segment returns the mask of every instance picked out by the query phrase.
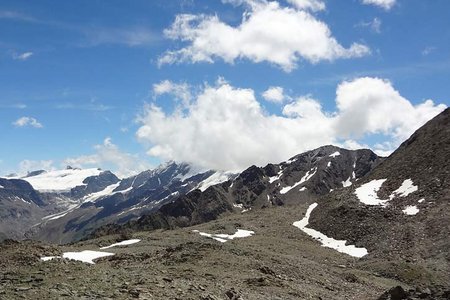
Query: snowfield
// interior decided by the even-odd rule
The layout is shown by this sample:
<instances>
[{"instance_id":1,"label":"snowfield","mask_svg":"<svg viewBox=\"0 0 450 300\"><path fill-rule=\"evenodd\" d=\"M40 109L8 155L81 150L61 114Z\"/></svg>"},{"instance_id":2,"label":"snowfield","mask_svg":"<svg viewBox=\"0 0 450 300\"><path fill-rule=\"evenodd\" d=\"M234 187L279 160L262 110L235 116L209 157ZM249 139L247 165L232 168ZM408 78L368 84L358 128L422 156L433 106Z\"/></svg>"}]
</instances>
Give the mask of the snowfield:
<instances>
[{"instance_id":1,"label":"snowfield","mask_svg":"<svg viewBox=\"0 0 450 300\"><path fill-rule=\"evenodd\" d=\"M301 220L293 223L293 225L321 243L323 247L331 248L341 253L347 254L351 256L360 258L368 254L368 251L364 248L359 248L353 245L346 245L346 240L336 240L325 235L313 229L305 227L309 224L310 213L316 208L318 204L313 202L308 208L304 218Z\"/></svg>"},{"instance_id":2,"label":"snowfield","mask_svg":"<svg viewBox=\"0 0 450 300\"><path fill-rule=\"evenodd\" d=\"M73 188L78 186L82 186L87 185L82 182L87 178L93 176L98 176L102 171L98 169L94 168L88 169L73 169L61 170L45 172L41 174L34 176L24 178L20 178L28 182L32 185L34 189L43 192L60 192L69 191Z\"/></svg>"},{"instance_id":3,"label":"snowfield","mask_svg":"<svg viewBox=\"0 0 450 300\"><path fill-rule=\"evenodd\" d=\"M224 234L212 234L201 232L197 230L193 230L193 232L200 234L202 236L208 237L223 243L232 240L236 238L243 238L252 236L255 232L253 231L238 229L236 233L232 235Z\"/></svg>"}]
</instances>

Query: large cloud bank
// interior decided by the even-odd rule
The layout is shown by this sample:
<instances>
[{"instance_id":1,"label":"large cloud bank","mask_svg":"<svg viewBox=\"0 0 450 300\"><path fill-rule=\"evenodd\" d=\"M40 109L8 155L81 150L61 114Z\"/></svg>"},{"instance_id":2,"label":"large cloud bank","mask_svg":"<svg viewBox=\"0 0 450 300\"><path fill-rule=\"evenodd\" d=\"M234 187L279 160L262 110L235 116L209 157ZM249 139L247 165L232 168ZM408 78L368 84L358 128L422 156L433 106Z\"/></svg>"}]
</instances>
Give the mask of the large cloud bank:
<instances>
[{"instance_id":1,"label":"large cloud bank","mask_svg":"<svg viewBox=\"0 0 450 300\"><path fill-rule=\"evenodd\" d=\"M435 105L432 100L427 100L417 105L402 97L389 81L377 78L364 77L340 83L336 91L336 111L327 113L323 110L319 101L308 96L297 97L282 107L282 115L268 114L261 105L252 89L237 88L220 79L215 86L206 86L197 94L189 105L168 114L154 104L146 104L138 120L140 127L136 134L140 141L151 146L147 154L166 160L170 159L189 162L205 168L228 170L240 170L254 164L260 165L284 160L296 154L327 144L338 144L350 147L358 147L360 138L372 134L381 134L385 136L385 143L371 146L385 155L427 121L445 109L445 105Z\"/></svg>"}]
</instances>

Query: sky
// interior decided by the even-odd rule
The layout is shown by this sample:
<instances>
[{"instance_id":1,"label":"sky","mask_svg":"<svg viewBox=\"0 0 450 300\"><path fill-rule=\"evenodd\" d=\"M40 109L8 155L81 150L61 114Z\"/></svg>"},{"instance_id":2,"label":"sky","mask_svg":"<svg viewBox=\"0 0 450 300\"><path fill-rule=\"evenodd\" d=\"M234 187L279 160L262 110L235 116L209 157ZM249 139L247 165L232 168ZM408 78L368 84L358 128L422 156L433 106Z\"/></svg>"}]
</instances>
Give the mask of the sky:
<instances>
[{"instance_id":1,"label":"sky","mask_svg":"<svg viewBox=\"0 0 450 300\"><path fill-rule=\"evenodd\" d=\"M380 155L388 155L417 129L448 106L450 102L450 2L446 0L189 0L172 1L154 0L121 1L117 0L39 1L1 0L0 6L0 175L12 173L22 174L35 169L58 169L70 165L76 167L98 167L112 170L123 177L154 167L167 160L184 161L206 169L241 170L253 164L261 165L283 161L299 153L327 144L332 144L351 149L370 148Z\"/></svg>"}]
</instances>

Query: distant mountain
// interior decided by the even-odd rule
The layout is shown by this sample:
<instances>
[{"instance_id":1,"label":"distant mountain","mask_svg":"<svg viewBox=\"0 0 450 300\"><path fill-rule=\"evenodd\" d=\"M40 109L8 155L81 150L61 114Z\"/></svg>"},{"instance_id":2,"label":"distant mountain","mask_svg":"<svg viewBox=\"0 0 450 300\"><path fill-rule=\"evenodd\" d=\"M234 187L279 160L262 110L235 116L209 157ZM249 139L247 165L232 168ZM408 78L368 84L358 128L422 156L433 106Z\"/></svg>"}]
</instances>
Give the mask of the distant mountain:
<instances>
[{"instance_id":1,"label":"distant mountain","mask_svg":"<svg viewBox=\"0 0 450 300\"><path fill-rule=\"evenodd\" d=\"M383 160L370 150L348 150L332 146L325 146L299 155L279 164L270 164L262 168L253 166L244 171L234 178L225 182L205 188L192 191L186 194L175 197L168 203L136 220L131 221L123 225L112 222L96 231L93 235L101 235L120 231L125 229L140 230L149 230L163 228L183 227L210 221L226 213L245 212L251 209L261 209L272 206L305 202L340 188L351 185L369 172Z\"/></svg>"},{"instance_id":2,"label":"distant mountain","mask_svg":"<svg viewBox=\"0 0 450 300\"><path fill-rule=\"evenodd\" d=\"M56 218L68 210L79 204L81 198L104 189L108 186L119 181L115 175L108 171L104 172L98 169L88 169L82 170L68 167L64 170L49 171L41 170L29 172L27 175L21 178L0 178L0 235L4 238L24 239L24 233L31 229L34 230L36 226L51 219Z\"/></svg>"},{"instance_id":3,"label":"distant mountain","mask_svg":"<svg viewBox=\"0 0 450 300\"><path fill-rule=\"evenodd\" d=\"M137 175L117 181L112 174L103 172L95 177L90 177L83 181L85 185L72 188L70 194L78 199L79 203L67 210L44 220L40 225L35 227L28 235L30 237L58 243L66 243L86 237L90 232L103 225L110 223L122 224L132 219L136 219L144 214L155 211L165 204L197 188L204 189L211 185L225 181L235 175L226 172L204 171L195 168L185 163L168 162L153 170L145 171ZM97 190L101 183L103 190L92 192L94 186ZM89 189L90 193L86 193Z\"/></svg>"}]
</instances>

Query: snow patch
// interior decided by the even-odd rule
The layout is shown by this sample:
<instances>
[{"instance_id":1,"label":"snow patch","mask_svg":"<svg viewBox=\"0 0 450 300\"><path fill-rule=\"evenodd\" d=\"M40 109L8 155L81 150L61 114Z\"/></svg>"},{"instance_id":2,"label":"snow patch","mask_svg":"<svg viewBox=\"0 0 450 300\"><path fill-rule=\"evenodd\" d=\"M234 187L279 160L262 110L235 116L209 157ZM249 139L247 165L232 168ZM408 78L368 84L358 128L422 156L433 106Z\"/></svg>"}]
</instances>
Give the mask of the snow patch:
<instances>
[{"instance_id":1,"label":"snow patch","mask_svg":"<svg viewBox=\"0 0 450 300\"><path fill-rule=\"evenodd\" d=\"M236 238L243 238L252 236L254 233L254 231L244 230L240 229L236 229L238 230L233 235L223 234L212 234L201 232L197 230L193 230L193 232L198 233L202 236L208 237L218 241L224 243L230 240L232 240Z\"/></svg>"},{"instance_id":2,"label":"snow patch","mask_svg":"<svg viewBox=\"0 0 450 300\"><path fill-rule=\"evenodd\" d=\"M323 247L331 248L339 252L347 254L351 256L360 258L368 254L367 249L363 248L359 248L353 245L346 245L346 240L336 240L325 235L313 229L305 227L309 224L310 213L316 208L318 204L313 202L308 208L304 218L301 220L293 223L293 225L301 230L321 243Z\"/></svg>"},{"instance_id":3,"label":"snow patch","mask_svg":"<svg viewBox=\"0 0 450 300\"><path fill-rule=\"evenodd\" d=\"M308 189L305 187L303 187L298 190L300 191L303 192L301 191L305 191Z\"/></svg>"},{"instance_id":4,"label":"snow patch","mask_svg":"<svg viewBox=\"0 0 450 300\"><path fill-rule=\"evenodd\" d=\"M338 151L335 152L329 155L329 157L334 157L332 158L339 156L340 154L340 152Z\"/></svg>"},{"instance_id":5,"label":"snow patch","mask_svg":"<svg viewBox=\"0 0 450 300\"><path fill-rule=\"evenodd\" d=\"M102 250L107 249L118 246L125 246L133 244L138 243L142 240L138 239L129 239L131 240L126 240L116 243L113 244L109 246L101 247L100 249Z\"/></svg>"},{"instance_id":6,"label":"snow patch","mask_svg":"<svg viewBox=\"0 0 450 300\"><path fill-rule=\"evenodd\" d=\"M419 209L415 205L413 206L408 206L403 210L401 211L407 215L416 215L419 211Z\"/></svg>"},{"instance_id":7,"label":"snow patch","mask_svg":"<svg viewBox=\"0 0 450 300\"><path fill-rule=\"evenodd\" d=\"M331 161L327 163L327 168L331 166Z\"/></svg>"},{"instance_id":8,"label":"snow patch","mask_svg":"<svg viewBox=\"0 0 450 300\"><path fill-rule=\"evenodd\" d=\"M346 181L342 182L343 187L348 187L352 185L351 178L353 177L349 177Z\"/></svg>"},{"instance_id":9,"label":"snow patch","mask_svg":"<svg viewBox=\"0 0 450 300\"><path fill-rule=\"evenodd\" d=\"M390 198L391 201L394 197L405 197L414 192L418 190L418 186L416 186L414 185L412 180L410 179L405 179L402 184L397 190L393 191L389 198Z\"/></svg>"},{"instance_id":10,"label":"snow patch","mask_svg":"<svg viewBox=\"0 0 450 300\"><path fill-rule=\"evenodd\" d=\"M389 201L397 197L405 197L414 192L418 190L418 187L414 185L411 179L407 179L403 181L402 185L396 190L392 192L388 199L383 200L378 197L377 194L382 185L387 179L381 179L377 180L372 180L372 181L362 185L354 191L360 201L365 204L370 205L379 205L385 207Z\"/></svg>"},{"instance_id":11,"label":"snow patch","mask_svg":"<svg viewBox=\"0 0 450 300\"><path fill-rule=\"evenodd\" d=\"M0 185L0 189L4 189L4 186Z\"/></svg>"},{"instance_id":12,"label":"snow patch","mask_svg":"<svg viewBox=\"0 0 450 300\"><path fill-rule=\"evenodd\" d=\"M359 200L361 202L367 205L373 205L386 206L389 200L380 200L377 194L382 185L387 179L379 179L377 180L373 180L356 188L355 193Z\"/></svg>"},{"instance_id":13,"label":"snow patch","mask_svg":"<svg viewBox=\"0 0 450 300\"><path fill-rule=\"evenodd\" d=\"M423 203L425 200L425 198L421 198L423 199L418 200L418 203Z\"/></svg>"},{"instance_id":14,"label":"snow patch","mask_svg":"<svg viewBox=\"0 0 450 300\"><path fill-rule=\"evenodd\" d=\"M296 183L292 186L288 186L283 188L280 190L280 194L285 194L290 191L290 190L307 181L313 176L314 176L317 170L317 166L316 168L312 169L305 174L301 179L300 181Z\"/></svg>"},{"instance_id":15,"label":"snow patch","mask_svg":"<svg viewBox=\"0 0 450 300\"><path fill-rule=\"evenodd\" d=\"M94 260L102 257L113 256L114 254L115 253L102 252L98 251L84 250L85 251L77 252L67 252L63 253L62 258L73 260L79 261L91 264L94 264ZM61 258L60 256L48 256L46 257L41 257L42 262L43 261L47 261L58 258Z\"/></svg>"}]
</instances>

